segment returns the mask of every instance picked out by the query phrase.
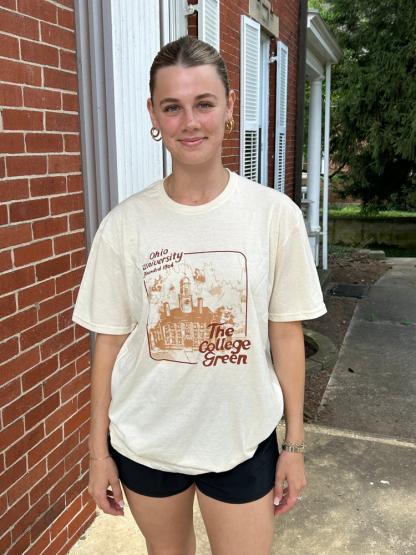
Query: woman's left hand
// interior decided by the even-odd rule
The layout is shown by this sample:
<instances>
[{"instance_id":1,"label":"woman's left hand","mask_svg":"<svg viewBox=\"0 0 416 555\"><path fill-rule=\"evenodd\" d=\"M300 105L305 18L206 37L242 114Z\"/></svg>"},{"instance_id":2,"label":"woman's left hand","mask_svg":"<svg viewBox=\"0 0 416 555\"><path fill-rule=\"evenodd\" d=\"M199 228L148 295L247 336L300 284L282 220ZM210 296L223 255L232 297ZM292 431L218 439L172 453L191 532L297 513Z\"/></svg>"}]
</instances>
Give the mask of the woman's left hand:
<instances>
[{"instance_id":1,"label":"woman's left hand","mask_svg":"<svg viewBox=\"0 0 416 555\"><path fill-rule=\"evenodd\" d=\"M280 453L276 467L275 485L274 492L274 499L279 498L279 505L274 505L274 515L278 515L283 514L291 510L295 505L297 501L297 497L300 497L303 490L307 484L305 476L304 463L304 457L303 453L288 452L284 450ZM282 488L285 480L289 486Z\"/></svg>"}]
</instances>

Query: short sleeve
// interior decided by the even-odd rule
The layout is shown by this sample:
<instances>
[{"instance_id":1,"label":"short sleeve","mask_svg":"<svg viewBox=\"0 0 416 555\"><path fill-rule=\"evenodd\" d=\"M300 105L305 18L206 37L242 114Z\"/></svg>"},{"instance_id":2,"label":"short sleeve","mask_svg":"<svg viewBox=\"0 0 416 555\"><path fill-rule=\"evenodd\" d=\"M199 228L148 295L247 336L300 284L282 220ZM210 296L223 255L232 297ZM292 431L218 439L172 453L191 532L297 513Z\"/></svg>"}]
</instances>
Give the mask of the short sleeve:
<instances>
[{"instance_id":1,"label":"short sleeve","mask_svg":"<svg viewBox=\"0 0 416 555\"><path fill-rule=\"evenodd\" d=\"M323 294L307 233L302 212L298 206L292 202L284 207L288 209L279 226L285 226L279 232L271 243L275 254L269 276L270 297L269 302L269 320L278 322L306 320L316 318L328 312L323 300Z\"/></svg>"},{"instance_id":2,"label":"short sleeve","mask_svg":"<svg viewBox=\"0 0 416 555\"><path fill-rule=\"evenodd\" d=\"M136 324L133 307L134 303L130 291L131 275L133 271L129 264L102 235L102 226L97 231L92 244L73 311L72 320L81 326L98 333L113 334L122 334L131 332Z\"/></svg>"}]
</instances>

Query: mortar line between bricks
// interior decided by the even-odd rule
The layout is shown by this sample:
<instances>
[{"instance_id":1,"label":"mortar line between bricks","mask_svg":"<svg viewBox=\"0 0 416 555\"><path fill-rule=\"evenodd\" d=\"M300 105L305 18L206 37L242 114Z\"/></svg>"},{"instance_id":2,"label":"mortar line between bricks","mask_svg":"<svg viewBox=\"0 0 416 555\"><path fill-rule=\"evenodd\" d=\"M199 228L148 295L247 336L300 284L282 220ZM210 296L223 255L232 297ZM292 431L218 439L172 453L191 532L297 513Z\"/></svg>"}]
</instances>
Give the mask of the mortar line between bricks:
<instances>
[{"instance_id":1,"label":"mortar line between bricks","mask_svg":"<svg viewBox=\"0 0 416 555\"><path fill-rule=\"evenodd\" d=\"M366 434L338 428L309 423L304 423L305 432L311 432L320 433L324 435L330 435L344 437L348 437L352 439L357 439L366 441L370 441L407 448L416 449L416 444L409 441L401 440L385 437L381 437L376 435ZM285 427L284 423L279 423L278 428L284 429Z\"/></svg>"}]
</instances>

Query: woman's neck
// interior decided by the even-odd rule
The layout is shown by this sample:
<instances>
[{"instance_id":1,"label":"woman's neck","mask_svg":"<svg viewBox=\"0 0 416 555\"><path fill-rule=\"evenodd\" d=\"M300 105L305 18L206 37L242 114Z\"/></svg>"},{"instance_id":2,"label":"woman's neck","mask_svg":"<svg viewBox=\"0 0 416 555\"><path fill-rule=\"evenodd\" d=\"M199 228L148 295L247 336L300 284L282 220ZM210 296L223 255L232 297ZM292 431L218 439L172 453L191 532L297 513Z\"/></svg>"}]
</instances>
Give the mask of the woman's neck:
<instances>
[{"instance_id":1,"label":"woman's neck","mask_svg":"<svg viewBox=\"0 0 416 555\"><path fill-rule=\"evenodd\" d=\"M165 180L165 190L168 196L173 200L182 204L193 205L198 205L208 203L218 196L226 188L229 178L229 173L221 163L219 166L212 167L202 173L200 168L195 168L195 171L178 167L174 167L172 172Z\"/></svg>"}]
</instances>

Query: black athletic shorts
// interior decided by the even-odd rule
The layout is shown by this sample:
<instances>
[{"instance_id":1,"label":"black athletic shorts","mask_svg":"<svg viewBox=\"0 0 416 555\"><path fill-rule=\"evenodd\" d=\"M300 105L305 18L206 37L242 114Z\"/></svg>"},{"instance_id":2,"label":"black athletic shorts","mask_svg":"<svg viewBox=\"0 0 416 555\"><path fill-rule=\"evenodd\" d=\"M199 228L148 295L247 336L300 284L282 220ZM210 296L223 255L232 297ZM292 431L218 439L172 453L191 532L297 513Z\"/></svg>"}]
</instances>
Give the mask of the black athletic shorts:
<instances>
[{"instance_id":1,"label":"black athletic shorts","mask_svg":"<svg viewBox=\"0 0 416 555\"><path fill-rule=\"evenodd\" d=\"M109 452L116 463L121 483L134 492L147 496L158 497L165 497L177 494L187 489L194 483L204 494L221 501L231 503L244 503L256 500L267 494L274 487L276 466L279 454L276 431L275 428L270 435L259 444L253 456L229 470L217 473L211 472L194 475L163 471L151 468L127 458L115 450L108 439Z\"/></svg>"}]
</instances>

